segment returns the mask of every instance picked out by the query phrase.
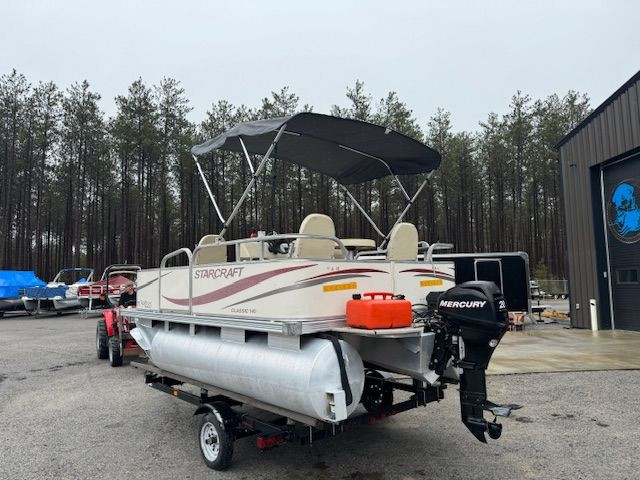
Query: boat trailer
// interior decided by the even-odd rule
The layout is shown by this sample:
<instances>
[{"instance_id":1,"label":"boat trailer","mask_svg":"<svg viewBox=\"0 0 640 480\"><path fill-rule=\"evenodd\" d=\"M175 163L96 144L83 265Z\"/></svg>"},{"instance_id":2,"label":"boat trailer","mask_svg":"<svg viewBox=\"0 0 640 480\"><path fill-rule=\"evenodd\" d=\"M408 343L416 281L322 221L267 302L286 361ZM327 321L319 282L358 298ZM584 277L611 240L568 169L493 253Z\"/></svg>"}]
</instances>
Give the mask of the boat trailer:
<instances>
[{"instance_id":1,"label":"boat trailer","mask_svg":"<svg viewBox=\"0 0 640 480\"><path fill-rule=\"evenodd\" d=\"M371 425L388 417L444 399L443 390L447 388L446 384L436 387L424 385L417 380L407 383L384 377L374 370L370 370L366 378L365 392L362 401L367 413L352 416L337 424L331 424L254 400L198 381L163 371L149 363L131 362L131 366L145 371L145 383L150 387L196 406L195 415L204 414L200 422L199 433L201 454L208 467L218 470L226 469L231 462L234 440L256 435L256 445L261 451L288 442L299 445L310 445L319 440L336 436L349 426L366 424ZM390 402L396 389L411 394L410 399L394 403ZM233 410L243 405L256 407L263 412L258 416ZM183 385L192 385L200 388L200 393L196 394L184 389Z\"/></svg>"}]
</instances>

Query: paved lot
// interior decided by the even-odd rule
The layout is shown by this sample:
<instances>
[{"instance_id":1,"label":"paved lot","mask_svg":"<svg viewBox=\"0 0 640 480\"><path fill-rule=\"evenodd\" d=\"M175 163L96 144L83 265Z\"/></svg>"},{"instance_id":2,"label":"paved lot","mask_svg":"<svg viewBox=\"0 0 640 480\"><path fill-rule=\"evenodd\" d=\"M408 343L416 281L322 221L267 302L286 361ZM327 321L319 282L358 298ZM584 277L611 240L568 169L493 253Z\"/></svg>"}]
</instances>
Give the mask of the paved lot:
<instances>
[{"instance_id":1,"label":"paved lot","mask_svg":"<svg viewBox=\"0 0 640 480\"><path fill-rule=\"evenodd\" d=\"M496 402L518 402L525 407L505 423L503 438L486 446L477 442L460 422L457 392L452 387L443 402L393 417L374 426L357 427L336 438L315 444L312 448L287 445L264 452L257 451L251 439L238 441L232 469L221 474L207 469L201 461L195 438L197 425L192 406L144 386L140 372L129 367L115 369L95 358L94 343L95 318L84 320L75 315L36 319L24 317L0 319L0 479L64 478L193 479L210 478L247 480L256 478L319 479L337 478L358 480L444 478L521 479L636 479L639 463L637 449L640 444L640 422L636 413L640 391L640 370L492 376L487 379L490 396Z\"/></svg>"},{"instance_id":2,"label":"paved lot","mask_svg":"<svg viewBox=\"0 0 640 480\"><path fill-rule=\"evenodd\" d=\"M524 331L512 331L507 333L493 356L488 373L493 374L530 373L593 370L609 370L640 369L640 332L618 330L593 332L585 329L567 329L557 325L556 328L542 328L538 325L528 326Z\"/></svg>"}]
</instances>

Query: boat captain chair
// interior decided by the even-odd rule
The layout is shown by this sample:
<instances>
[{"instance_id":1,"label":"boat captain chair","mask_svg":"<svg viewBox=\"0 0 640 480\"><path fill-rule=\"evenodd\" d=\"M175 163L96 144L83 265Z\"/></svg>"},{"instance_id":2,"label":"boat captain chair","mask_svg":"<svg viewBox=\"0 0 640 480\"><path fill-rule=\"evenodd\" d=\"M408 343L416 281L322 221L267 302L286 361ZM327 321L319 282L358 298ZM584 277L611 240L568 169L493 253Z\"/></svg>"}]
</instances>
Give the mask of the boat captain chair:
<instances>
[{"instance_id":1,"label":"boat captain chair","mask_svg":"<svg viewBox=\"0 0 640 480\"><path fill-rule=\"evenodd\" d=\"M206 248L198 251L195 256L193 261L194 265L210 264L217 263L223 263L227 262L227 245L220 245ZM210 234L202 237L197 246L210 245L214 245L218 240L223 241L225 240L218 235Z\"/></svg>"},{"instance_id":2,"label":"boat captain chair","mask_svg":"<svg viewBox=\"0 0 640 480\"><path fill-rule=\"evenodd\" d=\"M416 261L418 254L418 233L416 227L411 223L399 223L393 227L390 235L386 254L387 260L394 261Z\"/></svg>"},{"instance_id":3,"label":"boat captain chair","mask_svg":"<svg viewBox=\"0 0 640 480\"><path fill-rule=\"evenodd\" d=\"M331 240L298 238L294 243L291 258L317 259L324 259L328 260L333 259L335 242ZM322 214L314 213L305 217L301 224L299 234L311 234L335 237L335 228L333 220L329 216Z\"/></svg>"},{"instance_id":4,"label":"boat captain chair","mask_svg":"<svg viewBox=\"0 0 640 480\"><path fill-rule=\"evenodd\" d=\"M388 239L387 248L383 250L372 250L359 252L356 256L356 259L366 259L369 257L374 257L379 260L383 254L388 261L417 261L419 244L418 239L418 233L416 227L411 223L399 223L392 228Z\"/></svg>"}]
</instances>

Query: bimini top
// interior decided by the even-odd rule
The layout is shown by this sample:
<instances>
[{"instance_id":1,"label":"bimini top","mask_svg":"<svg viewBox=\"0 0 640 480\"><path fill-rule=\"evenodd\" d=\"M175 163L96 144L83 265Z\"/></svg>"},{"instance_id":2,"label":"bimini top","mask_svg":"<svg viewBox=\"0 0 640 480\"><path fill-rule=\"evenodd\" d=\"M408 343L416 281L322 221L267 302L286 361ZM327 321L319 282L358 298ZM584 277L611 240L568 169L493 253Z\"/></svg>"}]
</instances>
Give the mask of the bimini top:
<instances>
[{"instance_id":1,"label":"bimini top","mask_svg":"<svg viewBox=\"0 0 640 480\"><path fill-rule=\"evenodd\" d=\"M365 122L313 113L301 113L291 116L241 123L226 132L191 149L192 155L202 155L217 149L243 153L240 136L249 153L265 154L281 127L287 124L272 156L330 176L342 184L354 184L390 175L400 175L426 173L437 168L441 160L439 153L420 142L390 129Z\"/></svg>"}]
</instances>

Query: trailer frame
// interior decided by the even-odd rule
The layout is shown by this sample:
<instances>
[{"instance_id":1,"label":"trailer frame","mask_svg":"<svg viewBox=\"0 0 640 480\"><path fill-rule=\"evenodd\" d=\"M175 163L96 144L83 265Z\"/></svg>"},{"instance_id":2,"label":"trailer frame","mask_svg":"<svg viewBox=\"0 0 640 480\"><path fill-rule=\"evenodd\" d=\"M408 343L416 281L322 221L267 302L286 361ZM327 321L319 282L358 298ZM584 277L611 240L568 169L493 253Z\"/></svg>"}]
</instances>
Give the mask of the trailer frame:
<instances>
[{"instance_id":1,"label":"trailer frame","mask_svg":"<svg viewBox=\"0 0 640 480\"><path fill-rule=\"evenodd\" d=\"M333 437L345 431L345 427L366 424L372 425L386 418L444 399L444 391L447 387L446 383L430 386L423 382L413 379L411 384L399 381L393 377L381 374L370 368L365 379L386 395L387 403L369 411L348 418L338 423L329 423L272 405L192 379L161 370L150 362L141 362L133 361L130 366L144 371L144 381L150 387L196 406L195 415L213 414L225 434L224 442L219 439L221 448L229 448L232 452L220 452L218 460L224 460L218 463L207 461L201 440L200 445L203 458L208 466L217 470L223 470L229 467L233 450L233 441L256 435L256 445L261 451L285 443L311 446L315 441ZM246 405L271 415L273 418L267 419L245 412L237 412L231 407L240 407ZM408 400L393 403L393 394L396 390L413 393ZM200 388L200 394L198 395L181 388L184 384ZM197 435L202 436L203 425L211 423L204 417Z\"/></svg>"}]
</instances>

